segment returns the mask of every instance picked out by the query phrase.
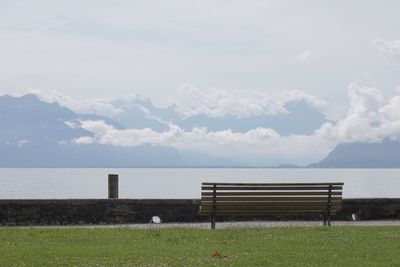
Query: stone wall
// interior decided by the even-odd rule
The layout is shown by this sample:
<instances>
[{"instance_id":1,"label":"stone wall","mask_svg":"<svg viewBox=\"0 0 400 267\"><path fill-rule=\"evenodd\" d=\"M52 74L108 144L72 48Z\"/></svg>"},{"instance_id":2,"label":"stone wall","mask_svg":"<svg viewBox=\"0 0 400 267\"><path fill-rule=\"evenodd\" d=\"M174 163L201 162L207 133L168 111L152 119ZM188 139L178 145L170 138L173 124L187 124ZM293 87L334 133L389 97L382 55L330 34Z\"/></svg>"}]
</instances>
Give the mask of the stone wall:
<instances>
[{"instance_id":1,"label":"stone wall","mask_svg":"<svg viewBox=\"0 0 400 267\"><path fill-rule=\"evenodd\" d=\"M208 221L208 218L200 217L197 213L200 202L198 199L58 199L36 200L0 200L0 225L66 225L89 224L113 224L136 223L145 223L149 222L152 216L159 216L163 222L193 222ZM341 212L334 216L334 219L346 220L350 220L353 213L357 214L357 217L363 220L376 219L400 219L400 199L345 199L343 202L343 208ZM280 220L298 219L309 220L317 220L321 219L321 215L308 215L306 216L267 216L255 218L236 218L232 217L220 218L217 220L248 220L257 219Z\"/></svg>"}]
</instances>

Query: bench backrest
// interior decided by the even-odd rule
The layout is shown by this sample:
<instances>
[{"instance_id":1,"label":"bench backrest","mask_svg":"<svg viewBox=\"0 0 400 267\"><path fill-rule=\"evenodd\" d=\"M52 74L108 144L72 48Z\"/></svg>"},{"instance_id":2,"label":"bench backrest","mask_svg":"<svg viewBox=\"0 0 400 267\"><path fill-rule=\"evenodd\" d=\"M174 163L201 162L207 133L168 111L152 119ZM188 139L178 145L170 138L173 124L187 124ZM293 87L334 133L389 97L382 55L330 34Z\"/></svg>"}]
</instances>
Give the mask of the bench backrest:
<instances>
[{"instance_id":1,"label":"bench backrest","mask_svg":"<svg viewBox=\"0 0 400 267\"><path fill-rule=\"evenodd\" d=\"M320 213L325 212L334 213L341 209L342 201L342 193L343 183L202 183L200 215L211 216L231 215L240 216L265 215L297 213L295 214L308 213Z\"/></svg>"}]
</instances>

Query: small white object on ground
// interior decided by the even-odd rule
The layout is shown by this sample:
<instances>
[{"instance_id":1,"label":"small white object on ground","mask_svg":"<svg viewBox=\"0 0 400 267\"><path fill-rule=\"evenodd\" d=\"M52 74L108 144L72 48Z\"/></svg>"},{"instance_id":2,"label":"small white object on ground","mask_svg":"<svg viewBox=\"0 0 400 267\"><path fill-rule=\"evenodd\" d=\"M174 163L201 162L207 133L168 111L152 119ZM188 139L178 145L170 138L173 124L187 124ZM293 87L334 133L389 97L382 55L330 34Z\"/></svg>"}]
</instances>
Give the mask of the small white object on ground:
<instances>
[{"instance_id":1,"label":"small white object on ground","mask_svg":"<svg viewBox=\"0 0 400 267\"><path fill-rule=\"evenodd\" d=\"M352 220L354 221L358 221L360 219L358 214L357 213L353 213L352 216Z\"/></svg>"},{"instance_id":2,"label":"small white object on ground","mask_svg":"<svg viewBox=\"0 0 400 267\"><path fill-rule=\"evenodd\" d=\"M161 219L157 216L153 216L151 220L153 224L154 223L157 224L161 223Z\"/></svg>"}]
</instances>

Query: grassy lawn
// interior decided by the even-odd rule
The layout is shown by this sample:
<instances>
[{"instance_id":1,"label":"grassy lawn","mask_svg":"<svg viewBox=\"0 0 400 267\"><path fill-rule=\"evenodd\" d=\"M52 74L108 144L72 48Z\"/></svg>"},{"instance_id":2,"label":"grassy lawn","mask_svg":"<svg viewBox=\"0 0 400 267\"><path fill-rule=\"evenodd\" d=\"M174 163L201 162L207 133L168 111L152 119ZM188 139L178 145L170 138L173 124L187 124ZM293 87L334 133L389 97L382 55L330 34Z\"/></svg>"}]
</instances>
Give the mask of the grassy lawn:
<instances>
[{"instance_id":1,"label":"grassy lawn","mask_svg":"<svg viewBox=\"0 0 400 267\"><path fill-rule=\"evenodd\" d=\"M104 229L84 229L80 228L58 229L34 229L0 228L0 266L214 266L325 266L329 265L344 266L400 266L400 227L337 227L325 228L314 227L312 228L266 228L211 230L199 229L130 229L126 228Z\"/></svg>"}]
</instances>

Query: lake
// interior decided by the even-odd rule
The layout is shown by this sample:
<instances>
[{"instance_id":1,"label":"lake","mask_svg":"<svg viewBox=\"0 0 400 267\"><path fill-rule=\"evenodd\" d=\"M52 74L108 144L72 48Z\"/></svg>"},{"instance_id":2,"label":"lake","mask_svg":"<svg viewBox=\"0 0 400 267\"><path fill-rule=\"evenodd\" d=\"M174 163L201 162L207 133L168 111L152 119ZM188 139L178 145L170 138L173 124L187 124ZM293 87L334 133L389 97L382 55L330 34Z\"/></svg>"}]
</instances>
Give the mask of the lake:
<instances>
[{"instance_id":1,"label":"lake","mask_svg":"<svg viewBox=\"0 0 400 267\"><path fill-rule=\"evenodd\" d=\"M36 199L49 198L107 198L107 173L119 173L119 198L199 198L201 182L323 182L344 182L344 198L400 198L400 169L257 169L235 169L197 168L193 169L187 168L167 168L105 169L20 169L0 169L0 199L34 198Z\"/></svg>"}]
</instances>

